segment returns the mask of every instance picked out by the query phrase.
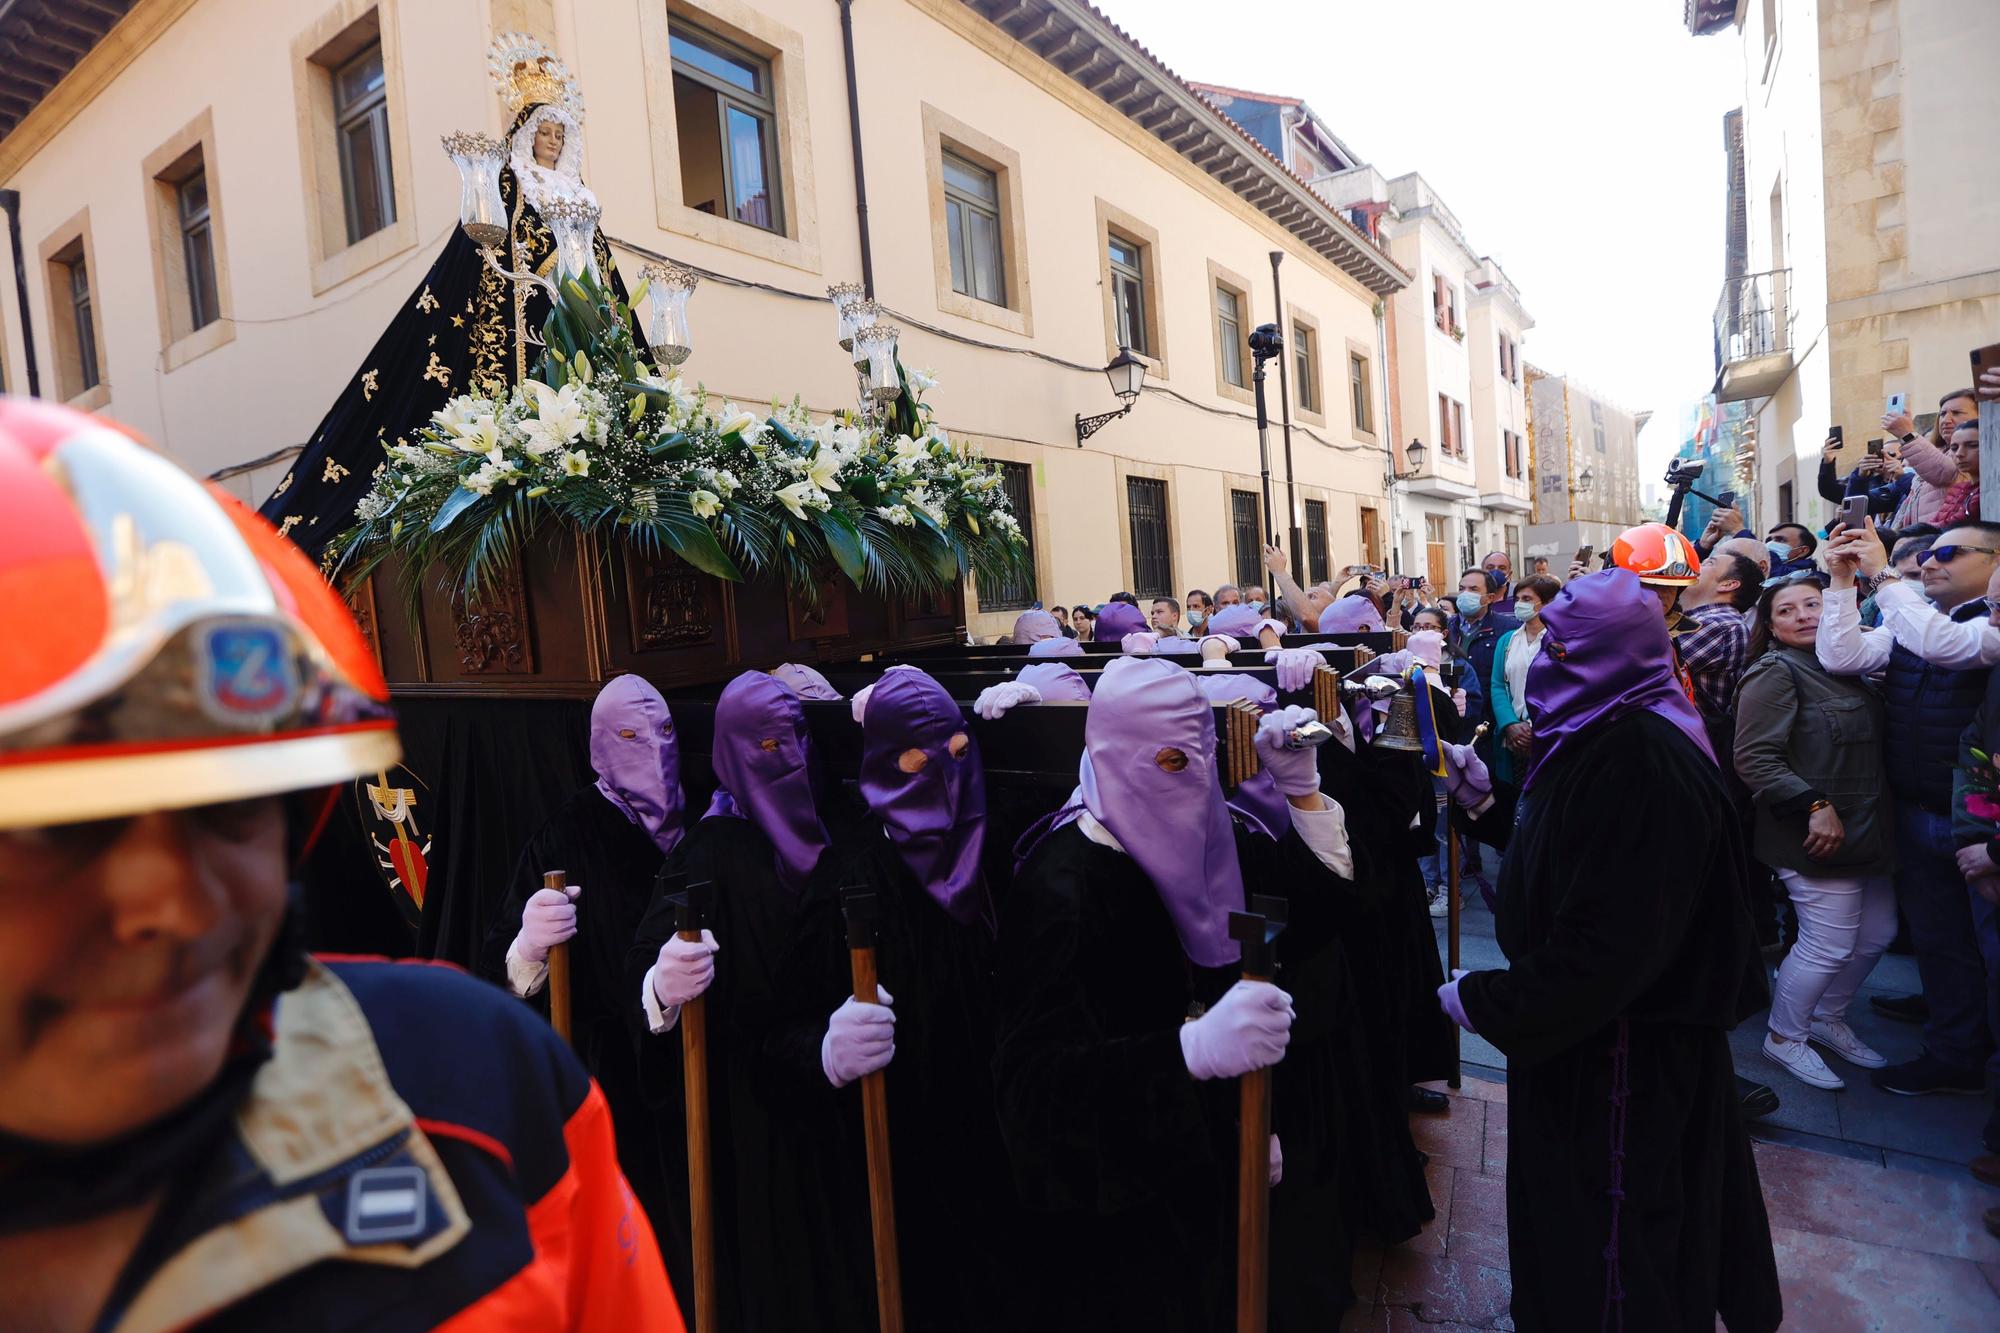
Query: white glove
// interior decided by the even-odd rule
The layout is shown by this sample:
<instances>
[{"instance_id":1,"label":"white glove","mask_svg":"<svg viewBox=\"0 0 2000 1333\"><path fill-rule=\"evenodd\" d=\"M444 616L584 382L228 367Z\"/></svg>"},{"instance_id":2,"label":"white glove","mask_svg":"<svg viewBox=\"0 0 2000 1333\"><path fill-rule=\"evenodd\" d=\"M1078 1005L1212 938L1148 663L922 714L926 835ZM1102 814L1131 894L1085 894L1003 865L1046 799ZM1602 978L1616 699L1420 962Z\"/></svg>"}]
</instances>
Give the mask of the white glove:
<instances>
[{"instance_id":1,"label":"white glove","mask_svg":"<svg viewBox=\"0 0 2000 1333\"><path fill-rule=\"evenodd\" d=\"M850 711L857 725L865 725L865 710L876 684L872 683L857 691L850 700Z\"/></svg>"},{"instance_id":2,"label":"white glove","mask_svg":"<svg viewBox=\"0 0 2000 1333\"><path fill-rule=\"evenodd\" d=\"M1283 1176L1283 1156L1279 1137L1274 1133L1269 1136L1269 1185L1275 1186L1281 1183Z\"/></svg>"},{"instance_id":3,"label":"white glove","mask_svg":"<svg viewBox=\"0 0 2000 1333\"><path fill-rule=\"evenodd\" d=\"M1462 719L1466 717L1468 705L1467 695L1465 690L1461 688L1454 688L1452 692L1452 700L1458 716Z\"/></svg>"},{"instance_id":4,"label":"white glove","mask_svg":"<svg viewBox=\"0 0 2000 1333\"><path fill-rule=\"evenodd\" d=\"M1268 982L1239 980L1203 1016L1180 1026L1180 1040L1186 1066L1194 1079L1235 1078L1248 1072L1276 1064L1284 1055L1294 1017L1292 996Z\"/></svg>"},{"instance_id":5,"label":"white glove","mask_svg":"<svg viewBox=\"0 0 2000 1333\"><path fill-rule=\"evenodd\" d=\"M836 1088L888 1066L894 1054L895 1017L890 994L878 985L878 1004L867 1004L850 997L831 1015L821 1049L822 1069L827 1079Z\"/></svg>"},{"instance_id":6,"label":"white glove","mask_svg":"<svg viewBox=\"0 0 2000 1333\"><path fill-rule=\"evenodd\" d=\"M1153 653L1157 648L1158 636L1152 632L1138 631L1126 635L1120 640L1121 651L1128 655L1143 655Z\"/></svg>"},{"instance_id":7,"label":"white glove","mask_svg":"<svg viewBox=\"0 0 2000 1333\"><path fill-rule=\"evenodd\" d=\"M1291 733L1301 726L1318 720L1317 713L1308 707L1289 706L1264 715L1260 720L1255 736L1255 744L1262 766L1270 775L1279 792L1287 796L1308 796L1320 790L1316 752L1313 748L1291 749L1285 745Z\"/></svg>"},{"instance_id":8,"label":"white glove","mask_svg":"<svg viewBox=\"0 0 2000 1333\"><path fill-rule=\"evenodd\" d=\"M1282 647L1267 650L1264 659L1267 665L1275 665L1277 685L1280 690L1288 692L1305 688L1311 682L1315 669L1325 660L1317 650L1305 647Z\"/></svg>"},{"instance_id":9,"label":"white glove","mask_svg":"<svg viewBox=\"0 0 2000 1333\"><path fill-rule=\"evenodd\" d=\"M1203 661L1202 666L1208 668L1225 668L1230 665L1226 654L1241 650L1241 645L1238 639L1227 635L1211 634L1204 637L1200 642L1199 646Z\"/></svg>"},{"instance_id":10,"label":"white glove","mask_svg":"<svg viewBox=\"0 0 2000 1333\"><path fill-rule=\"evenodd\" d=\"M538 963L546 961L549 948L573 938L577 932L577 911L575 900L581 891L581 885L571 885L562 890L544 888L536 891L526 902L521 927L516 939L517 951L527 961Z\"/></svg>"},{"instance_id":11,"label":"white glove","mask_svg":"<svg viewBox=\"0 0 2000 1333\"><path fill-rule=\"evenodd\" d=\"M703 929L699 941L684 940L677 932L662 945L652 972L652 983L655 997L664 1008L676 1008L702 995L714 980L714 956L720 949L711 931Z\"/></svg>"},{"instance_id":12,"label":"white glove","mask_svg":"<svg viewBox=\"0 0 2000 1333\"><path fill-rule=\"evenodd\" d=\"M1025 704L1039 704L1043 698L1039 690L1033 686L1015 680L984 688L974 702L974 713L981 718L990 721L998 719L1013 708Z\"/></svg>"},{"instance_id":13,"label":"white glove","mask_svg":"<svg viewBox=\"0 0 2000 1333\"><path fill-rule=\"evenodd\" d=\"M1376 675L1389 676L1400 679L1406 675L1411 665L1419 662L1407 648L1383 655L1364 665L1360 670L1371 678Z\"/></svg>"}]
</instances>

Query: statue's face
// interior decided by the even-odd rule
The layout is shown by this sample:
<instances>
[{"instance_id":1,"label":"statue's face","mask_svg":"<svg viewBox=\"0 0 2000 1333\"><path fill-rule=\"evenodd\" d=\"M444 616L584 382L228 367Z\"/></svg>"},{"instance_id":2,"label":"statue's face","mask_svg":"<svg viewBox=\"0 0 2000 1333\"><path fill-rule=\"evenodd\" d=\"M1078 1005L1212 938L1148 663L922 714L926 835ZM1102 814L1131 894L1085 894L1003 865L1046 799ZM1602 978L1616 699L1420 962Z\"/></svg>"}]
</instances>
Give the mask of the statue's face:
<instances>
[{"instance_id":1,"label":"statue's face","mask_svg":"<svg viewBox=\"0 0 2000 1333\"><path fill-rule=\"evenodd\" d=\"M556 166L564 146L566 134L565 128L559 121L545 120L537 127L534 139L534 157L539 166L552 169Z\"/></svg>"}]
</instances>

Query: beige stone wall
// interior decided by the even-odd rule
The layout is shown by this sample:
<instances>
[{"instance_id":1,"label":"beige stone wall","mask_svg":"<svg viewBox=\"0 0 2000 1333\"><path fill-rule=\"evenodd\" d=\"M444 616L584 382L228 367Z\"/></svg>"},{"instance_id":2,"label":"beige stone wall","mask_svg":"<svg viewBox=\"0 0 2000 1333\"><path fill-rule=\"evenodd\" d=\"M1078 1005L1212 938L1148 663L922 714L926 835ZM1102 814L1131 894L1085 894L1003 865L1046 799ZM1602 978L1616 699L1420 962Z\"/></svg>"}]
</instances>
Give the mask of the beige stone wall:
<instances>
[{"instance_id":1,"label":"beige stone wall","mask_svg":"<svg viewBox=\"0 0 2000 1333\"><path fill-rule=\"evenodd\" d=\"M853 387L822 292L861 268L837 7L822 0L378 0L142 0L82 78L0 146L0 182L21 189L33 314L50 378L49 280L36 247L87 208L107 385L101 409L137 426L200 473L227 468L304 440L444 242L456 220L456 181L437 139L452 129L505 127L483 67L491 32L522 27L552 40L588 97L585 176L602 201L608 235L727 276L704 282L691 305L697 346L686 373L741 401L799 393L819 411L845 405ZM1345 391L1345 347L1374 348L1373 297L1262 214L953 0L884 0L854 9L877 292L903 327L905 361L939 372L933 403L949 431L1032 467L1041 592L1047 602L1097 601L1132 582L1122 479L1135 473L1169 480L1176 591L1230 578L1228 490L1258 488L1259 458L1251 408L1216 381L1210 272L1220 269L1248 279L1248 325L1275 319L1268 252L1283 249L1285 302L1318 328L1325 419L1294 418L1298 496L1327 502L1333 567L1358 557L1361 507L1382 509L1380 440L1355 434ZM774 59L788 228L781 236L699 213L682 202L665 31L690 18ZM399 219L394 236L352 253L314 230L325 190L311 153L323 118L299 69L312 41L372 9L389 55ZM228 219L232 338L176 365L166 354L141 166L177 133L206 116ZM936 243L935 149L939 129L1004 166L1010 198L1010 310L980 309L953 294ZM1108 344L1100 256L1104 216L1132 218L1154 231L1162 369L1131 414L1076 447L1072 418L1116 405L1100 371ZM22 380L11 282L0 293L9 383ZM246 499L261 500L284 472L282 461L230 481ZM974 613L975 632L1003 631L1015 613ZM1283 507L1282 444L1272 430L1274 492Z\"/></svg>"}]
</instances>

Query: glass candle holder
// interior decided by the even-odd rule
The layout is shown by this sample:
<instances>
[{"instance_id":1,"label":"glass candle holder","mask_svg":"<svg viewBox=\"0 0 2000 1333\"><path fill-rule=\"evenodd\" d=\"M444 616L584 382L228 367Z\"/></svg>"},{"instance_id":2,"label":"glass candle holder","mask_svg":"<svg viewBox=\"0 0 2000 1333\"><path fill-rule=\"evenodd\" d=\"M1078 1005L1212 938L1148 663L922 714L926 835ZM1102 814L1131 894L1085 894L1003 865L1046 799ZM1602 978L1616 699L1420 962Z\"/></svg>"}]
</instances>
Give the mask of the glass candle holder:
<instances>
[{"instance_id":1,"label":"glass candle holder","mask_svg":"<svg viewBox=\"0 0 2000 1333\"><path fill-rule=\"evenodd\" d=\"M858 327L853 318L852 307L864 298L864 289L860 283L841 283L828 286L827 294L834 307L838 322L838 339L843 350L852 351L854 333Z\"/></svg>"},{"instance_id":2,"label":"glass candle holder","mask_svg":"<svg viewBox=\"0 0 2000 1333\"><path fill-rule=\"evenodd\" d=\"M459 131L442 137L442 144L458 173L460 182L459 225L470 240L483 249L497 247L507 236L507 220L500 190L500 175L506 159L506 144L480 132Z\"/></svg>"},{"instance_id":3,"label":"glass candle holder","mask_svg":"<svg viewBox=\"0 0 2000 1333\"><path fill-rule=\"evenodd\" d=\"M691 328L688 315L689 300L700 279L693 271L677 264L648 264L642 272L648 288L649 308L647 337L651 355L662 366L679 366L691 355Z\"/></svg>"},{"instance_id":4,"label":"glass candle holder","mask_svg":"<svg viewBox=\"0 0 2000 1333\"><path fill-rule=\"evenodd\" d=\"M856 330L854 351L858 362L865 358L867 365L867 396L879 405L894 401L903 389L896 361L899 330L889 325L871 324Z\"/></svg>"},{"instance_id":5,"label":"glass candle holder","mask_svg":"<svg viewBox=\"0 0 2000 1333\"><path fill-rule=\"evenodd\" d=\"M593 245L601 209L594 204L576 200L558 199L551 201L539 210L555 241L559 280L580 277L586 272L598 277Z\"/></svg>"}]
</instances>

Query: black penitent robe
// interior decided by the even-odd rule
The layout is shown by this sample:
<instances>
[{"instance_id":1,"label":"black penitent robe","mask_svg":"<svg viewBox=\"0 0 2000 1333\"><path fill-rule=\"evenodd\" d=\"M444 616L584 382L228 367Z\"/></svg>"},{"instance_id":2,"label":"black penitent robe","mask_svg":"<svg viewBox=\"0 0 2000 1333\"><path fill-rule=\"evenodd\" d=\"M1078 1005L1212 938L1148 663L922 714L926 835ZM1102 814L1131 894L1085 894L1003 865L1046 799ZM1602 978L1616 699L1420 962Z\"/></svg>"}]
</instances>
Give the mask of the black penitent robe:
<instances>
[{"instance_id":1,"label":"black penitent robe","mask_svg":"<svg viewBox=\"0 0 2000 1333\"><path fill-rule=\"evenodd\" d=\"M839 917L838 889L846 877L841 832L801 891L780 883L769 839L745 818L718 816L700 819L668 860L625 963L627 1015L639 1036L639 1061L656 1157L667 1180L672 1223L660 1235L684 1313L695 1318L691 1266L682 1034L678 1025L656 1036L648 1030L641 1003L644 976L675 927L674 893L703 878L714 885L708 926L717 940L715 979L705 996L712 1179L719 1291L714 1327L753 1333L808 1329L860 1333L876 1327L872 1249L858 1091L832 1088L821 1069L820 1047L830 1013L850 990L846 960L823 946Z\"/></svg>"},{"instance_id":2,"label":"black penitent robe","mask_svg":"<svg viewBox=\"0 0 2000 1333\"><path fill-rule=\"evenodd\" d=\"M580 886L577 935L571 942L572 1040L580 1058L601 1087L611 1110L621 1166L657 1232L667 1217L665 1184L652 1150L621 982L625 961L663 857L653 840L590 785L578 789L524 845L510 879L507 896L485 939L476 970L485 977L507 988L506 951L518 932L527 898L543 886L543 872L563 869L570 884ZM547 985L526 1001L547 1012Z\"/></svg>"},{"instance_id":3,"label":"black penitent robe","mask_svg":"<svg viewBox=\"0 0 2000 1333\"><path fill-rule=\"evenodd\" d=\"M1335 741L1319 747L1319 763L1323 792L1343 806L1349 835L1382 877L1384 890L1372 923L1358 920L1350 927L1357 988L1369 1011L1369 1028L1376 1041L1376 1062L1384 1077L1400 1080L1399 1086L1447 1078L1454 1070L1456 1045L1449 1020L1439 1010L1434 992L1445 980L1418 859L1435 851L1436 808L1433 784L1418 755L1363 744L1356 753ZM1389 1244L1414 1234L1431 1215L1427 1204L1414 1220L1407 1214L1382 1218L1383 1231L1370 1238Z\"/></svg>"},{"instance_id":4,"label":"black penitent robe","mask_svg":"<svg viewBox=\"0 0 2000 1333\"><path fill-rule=\"evenodd\" d=\"M1460 995L1474 1028L1509 1056L1510 1136L1507 1189L1515 1325L1524 1332L1599 1327L1612 1278L1604 1252L1614 1236L1624 1329L1708 1330L1719 1312L1733 1333L1778 1328L1782 1309L1767 1219L1733 1078L1725 1031L1768 1001L1750 915L1739 826L1715 765L1669 722L1635 712L1578 737L1538 777L1502 868L1497 935L1511 970L1473 974L1461 982ZM1622 1094L1623 1135L1614 1126L1614 1094ZM1613 1171L1624 1194L1614 1223Z\"/></svg>"},{"instance_id":5,"label":"black penitent robe","mask_svg":"<svg viewBox=\"0 0 2000 1333\"><path fill-rule=\"evenodd\" d=\"M1405 1086L1378 1069L1367 1030L1369 1009L1357 992L1353 947L1372 947L1374 920L1389 886L1363 848L1350 842L1356 865L1352 881L1336 875L1294 834L1275 841L1239 829L1239 853L1247 894L1281 896L1287 903L1287 926L1277 939L1278 984L1294 997L1296 1017L1285 1059L1273 1070L1273 1129L1283 1146L1284 1177L1270 1198L1270 1327L1280 1333L1331 1329L1352 1300L1351 1263L1357 1237L1389 1229L1410 1235L1432 1216L1423 1167L1409 1132Z\"/></svg>"},{"instance_id":6,"label":"black penitent robe","mask_svg":"<svg viewBox=\"0 0 2000 1333\"><path fill-rule=\"evenodd\" d=\"M1132 858L1089 840L1074 822L1048 835L1026 860L1001 909L998 978L1000 1030L994 1068L1001 1124L1035 1250L1025 1270L1032 1310L1024 1327L1202 1333L1225 1327L1233 1272L1237 1085L1233 1080L1195 1081L1187 1072L1177 1030L1194 1005L1212 1003L1235 981L1236 969L1201 969L1190 963L1153 884Z\"/></svg>"}]
</instances>

